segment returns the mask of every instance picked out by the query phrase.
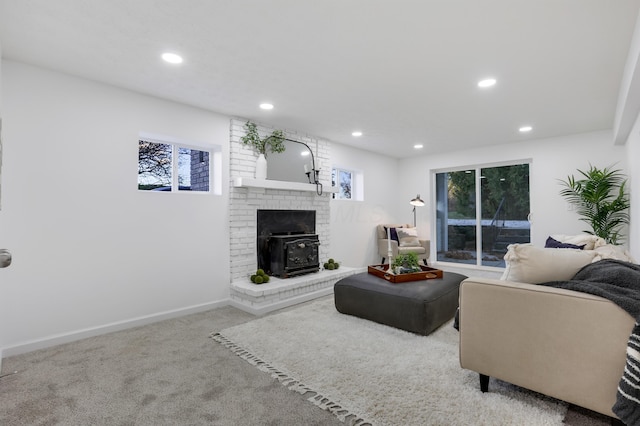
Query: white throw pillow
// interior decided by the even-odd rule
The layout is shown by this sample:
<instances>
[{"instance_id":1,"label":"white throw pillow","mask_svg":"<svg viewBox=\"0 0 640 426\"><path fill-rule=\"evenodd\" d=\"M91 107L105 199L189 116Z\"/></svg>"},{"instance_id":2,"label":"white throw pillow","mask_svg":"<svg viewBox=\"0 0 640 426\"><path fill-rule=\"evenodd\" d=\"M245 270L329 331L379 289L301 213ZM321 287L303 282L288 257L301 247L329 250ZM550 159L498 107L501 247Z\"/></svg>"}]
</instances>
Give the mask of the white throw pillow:
<instances>
[{"instance_id":1,"label":"white throw pillow","mask_svg":"<svg viewBox=\"0 0 640 426\"><path fill-rule=\"evenodd\" d=\"M418 239L417 228L396 228L397 234L398 234L399 244L400 247L420 247L420 243Z\"/></svg>"},{"instance_id":2,"label":"white throw pillow","mask_svg":"<svg viewBox=\"0 0 640 426\"><path fill-rule=\"evenodd\" d=\"M574 249L541 248L528 244L513 244L508 246L508 250L505 256L506 266L502 279L507 280L535 284L552 281L560 281L569 280L584 266L592 262L596 252Z\"/></svg>"},{"instance_id":3,"label":"white throw pillow","mask_svg":"<svg viewBox=\"0 0 640 426\"><path fill-rule=\"evenodd\" d=\"M603 238L588 234L579 234L571 236L565 235L551 235L551 239L552 238L563 243L567 243L577 245L584 245L584 250L592 250L596 248L600 247L606 244L605 240Z\"/></svg>"},{"instance_id":4,"label":"white throw pillow","mask_svg":"<svg viewBox=\"0 0 640 426\"><path fill-rule=\"evenodd\" d=\"M605 259L614 259L628 262L632 263L636 263L635 261L628 251L624 247L610 244L607 244L602 246L598 247L594 250L595 254L593 261L594 262Z\"/></svg>"}]
</instances>

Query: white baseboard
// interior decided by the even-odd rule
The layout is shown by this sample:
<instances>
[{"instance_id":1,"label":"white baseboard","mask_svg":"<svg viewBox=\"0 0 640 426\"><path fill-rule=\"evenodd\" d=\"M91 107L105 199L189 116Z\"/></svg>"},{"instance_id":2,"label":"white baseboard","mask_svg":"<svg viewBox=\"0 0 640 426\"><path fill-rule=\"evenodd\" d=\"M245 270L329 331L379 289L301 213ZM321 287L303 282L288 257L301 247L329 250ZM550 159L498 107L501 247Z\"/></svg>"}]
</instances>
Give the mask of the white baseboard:
<instances>
[{"instance_id":1,"label":"white baseboard","mask_svg":"<svg viewBox=\"0 0 640 426\"><path fill-rule=\"evenodd\" d=\"M0 348L0 367L2 356L12 356L75 341L90 337L153 323L169 319L205 311L216 308L229 305L229 299L172 310L112 323L101 326L84 329L50 336L40 339L35 339L12 346Z\"/></svg>"}]
</instances>

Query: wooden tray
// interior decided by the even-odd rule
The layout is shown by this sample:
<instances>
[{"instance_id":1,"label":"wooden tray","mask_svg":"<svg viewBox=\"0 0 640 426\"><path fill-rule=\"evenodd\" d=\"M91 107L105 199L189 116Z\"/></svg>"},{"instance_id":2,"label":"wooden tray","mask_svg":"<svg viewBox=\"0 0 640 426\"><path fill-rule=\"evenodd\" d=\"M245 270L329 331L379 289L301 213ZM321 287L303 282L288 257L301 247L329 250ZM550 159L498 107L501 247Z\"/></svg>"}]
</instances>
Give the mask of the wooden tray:
<instances>
[{"instance_id":1,"label":"wooden tray","mask_svg":"<svg viewBox=\"0 0 640 426\"><path fill-rule=\"evenodd\" d=\"M443 274L442 270L437 269L426 266L420 265L422 271L418 272L403 274L389 274L386 272L389 268L389 264L383 264L381 265L372 265L368 266L368 273L372 274L393 283L399 283L422 280L442 278Z\"/></svg>"}]
</instances>

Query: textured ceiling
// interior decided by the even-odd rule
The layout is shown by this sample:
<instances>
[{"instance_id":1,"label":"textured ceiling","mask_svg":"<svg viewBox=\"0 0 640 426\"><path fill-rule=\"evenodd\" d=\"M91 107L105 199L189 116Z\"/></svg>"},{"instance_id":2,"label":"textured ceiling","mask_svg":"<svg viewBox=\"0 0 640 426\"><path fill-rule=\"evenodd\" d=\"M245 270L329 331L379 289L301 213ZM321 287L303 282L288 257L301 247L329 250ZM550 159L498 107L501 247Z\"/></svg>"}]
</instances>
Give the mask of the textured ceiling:
<instances>
[{"instance_id":1,"label":"textured ceiling","mask_svg":"<svg viewBox=\"0 0 640 426\"><path fill-rule=\"evenodd\" d=\"M28 63L238 117L242 117L400 158L415 155L414 143L425 144L422 153L447 151L612 128L620 83L640 0L279 0L0 0L0 40L3 58ZM163 51L173 51L185 57L182 66L168 65L159 58ZM499 81L492 89L478 90L476 81L490 75ZM535 130L525 135L518 133L519 126L530 123ZM258 104L267 101L276 105L272 111L261 111ZM359 138L351 137L353 129L365 133Z\"/></svg>"}]
</instances>

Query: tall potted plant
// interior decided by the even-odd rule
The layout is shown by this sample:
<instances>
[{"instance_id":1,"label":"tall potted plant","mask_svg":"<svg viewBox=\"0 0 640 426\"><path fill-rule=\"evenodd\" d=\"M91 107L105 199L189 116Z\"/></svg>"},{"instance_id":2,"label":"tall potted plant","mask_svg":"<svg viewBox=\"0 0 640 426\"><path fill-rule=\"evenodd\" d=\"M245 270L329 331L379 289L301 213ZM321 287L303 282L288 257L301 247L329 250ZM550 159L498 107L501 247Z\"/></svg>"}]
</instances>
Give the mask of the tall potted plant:
<instances>
[{"instance_id":1,"label":"tall potted plant","mask_svg":"<svg viewBox=\"0 0 640 426\"><path fill-rule=\"evenodd\" d=\"M577 170L582 177L568 176L566 180L561 182L564 187L560 193L569 203L575 206L581 220L591 225L591 229L583 232L603 238L607 243L616 244L621 240L621 227L629 223L628 209L630 204L628 194L624 191L627 180L621 170L612 170L607 167L600 169L591 165L588 171Z\"/></svg>"},{"instance_id":2,"label":"tall potted plant","mask_svg":"<svg viewBox=\"0 0 640 426\"><path fill-rule=\"evenodd\" d=\"M241 137L243 144L252 146L258 153L258 158L256 161L256 170L255 175L256 179L266 179L267 173L267 164L266 157L268 152L272 152L279 153L284 152L286 148L284 144L285 137L283 130L275 130L269 135L264 138L261 138L258 132L256 123L249 121L243 126L246 132L245 136Z\"/></svg>"}]
</instances>

